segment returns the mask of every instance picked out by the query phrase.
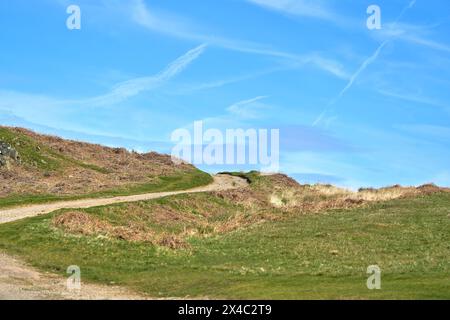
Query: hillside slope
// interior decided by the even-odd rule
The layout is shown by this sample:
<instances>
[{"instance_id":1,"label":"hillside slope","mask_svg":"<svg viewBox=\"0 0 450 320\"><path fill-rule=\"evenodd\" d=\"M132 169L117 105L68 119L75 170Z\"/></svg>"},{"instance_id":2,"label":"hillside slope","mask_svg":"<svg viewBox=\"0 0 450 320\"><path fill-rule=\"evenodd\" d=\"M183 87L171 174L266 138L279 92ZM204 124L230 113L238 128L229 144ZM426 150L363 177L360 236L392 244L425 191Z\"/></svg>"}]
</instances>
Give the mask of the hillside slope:
<instances>
[{"instance_id":1,"label":"hillside slope","mask_svg":"<svg viewBox=\"0 0 450 320\"><path fill-rule=\"evenodd\" d=\"M100 196L128 194L186 188L207 184L212 181L211 177L188 164L174 164L171 160L170 156L158 154L153 152L144 154L133 152L120 148L111 148L82 142L66 140L56 137L38 134L25 129L5 127L0 126L0 142L13 148L18 154L16 161L8 161L7 165L0 166L0 207L36 202L42 202L64 198L75 198L81 196Z\"/></svg>"},{"instance_id":2,"label":"hillside slope","mask_svg":"<svg viewBox=\"0 0 450 320\"><path fill-rule=\"evenodd\" d=\"M106 202L101 206L67 206L58 207L64 209L0 225L0 251L20 257L37 268L64 276L68 265L77 265L82 269L83 281L105 284L114 283L152 296L175 297L247 298L251 299L286 298L450 298L450 287L443 281L450 272L449 256L450 190L432 185L413 187L394 186L380 189L364 189L354 192L328 185L303 185L283 174L263 175L257 172L224 174L246 179L243 184L231 183L232 188L213 188L213 184L195 193L168 193L156 198L133 198L132 202ZM125 151L35 134L22 129L0 128L0 140L14 148L19 154L5 150L9 157L0 172L5 178L1 183L4 197L0 199L0 205L46 201L74 197L109 197L116 194L174 190L208 183L211 177L189 165L174 166L167 156L152 154L142 155ZM367 266L377 264L383 269L383 291L369 291L365 286ZM23 195L22 190L30 192L31 196ZM101 184L105 185L103 191L97 191ZM46 194L55 191L57 196Z\"/></svg>"},{"instance_id":3,"label":"hillside slope","mask_svg":"<svg viewBox=\"0 0 450 320\"><path fill-rule=\"evenodd\" d=\"M266 176L253 173L244 175L251 181L250 187L233 190L171 196L152 200L81 209L64 209L45 215L0 225L0 250L19 256L40 269L57 273L64 277L67 265L80 265L84 281L121 285L155 297L193 297L263 299L305 299L438 298L450 298L450 286L446 280L450 271L449 220L450 193L434 187L408 188L402 191L397 187L351 193L329 186L301 186L284 175ZM378 264L382 271L382 290L371 291L366 288L367 266Z\"/></svg>"}]
</instances>

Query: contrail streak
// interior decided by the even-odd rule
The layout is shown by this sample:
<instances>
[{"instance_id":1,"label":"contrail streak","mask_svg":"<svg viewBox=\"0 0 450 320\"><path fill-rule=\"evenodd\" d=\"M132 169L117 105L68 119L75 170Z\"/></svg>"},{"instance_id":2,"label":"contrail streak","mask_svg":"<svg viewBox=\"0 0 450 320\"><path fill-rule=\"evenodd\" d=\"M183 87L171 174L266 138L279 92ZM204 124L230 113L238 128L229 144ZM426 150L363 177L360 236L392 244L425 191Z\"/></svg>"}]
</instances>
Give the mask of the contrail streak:
<instances>
[{"instance_id":1,"label":"contrail streak","mask_svg":"<svg viewBox=\"0 0 450 320\"><path fill-rule=\"evenodd\" d=\"M356 80L363 71L370 65L375 62L382 50L390 40L386 40L380 44L380 45L371 56L364 61L358 69L351 77L345 88L329 103L325 109L317 118L313 123L313 127L319 124L327 113L330 111L332 106L343 97L346 92L351 88ZM401 12L393 24L394 28L402 18L406 12L414 6L417 0L412 0Z\"/></svg>"}]
</instances>

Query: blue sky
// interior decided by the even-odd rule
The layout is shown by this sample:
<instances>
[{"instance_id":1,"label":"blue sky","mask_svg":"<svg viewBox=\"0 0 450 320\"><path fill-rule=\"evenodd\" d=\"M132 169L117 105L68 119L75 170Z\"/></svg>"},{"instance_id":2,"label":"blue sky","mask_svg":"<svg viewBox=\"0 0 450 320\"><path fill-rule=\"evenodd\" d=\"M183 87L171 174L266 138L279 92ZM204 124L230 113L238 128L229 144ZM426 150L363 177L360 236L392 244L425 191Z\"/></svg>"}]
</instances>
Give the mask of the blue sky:
<instances>
[{"instance_id":1,"label":"blue sky","mask_svg":"<svg viewBox=\"0 0 450 320\"><path fill-rule=\"evenodd\" d=\"M203 119L210 128L280 128L281 170L303 182L327 182L351 188L397 184L414 185L431 182L450 187L450 5L447 0L356 0L190 0L117 0L92 1L38 0L2 0L0 6L0 124L21 126L65 137L144 151L153 150L170 153L172 130L191 126L194 121ZM373 3L381 8L382 26L381 30L368 30L366 8ZM71 3L81 7L81 30L68 30L66 9ZM215 171L219 168L203 166L204 170Z\"/></svg>"}]
</instances>

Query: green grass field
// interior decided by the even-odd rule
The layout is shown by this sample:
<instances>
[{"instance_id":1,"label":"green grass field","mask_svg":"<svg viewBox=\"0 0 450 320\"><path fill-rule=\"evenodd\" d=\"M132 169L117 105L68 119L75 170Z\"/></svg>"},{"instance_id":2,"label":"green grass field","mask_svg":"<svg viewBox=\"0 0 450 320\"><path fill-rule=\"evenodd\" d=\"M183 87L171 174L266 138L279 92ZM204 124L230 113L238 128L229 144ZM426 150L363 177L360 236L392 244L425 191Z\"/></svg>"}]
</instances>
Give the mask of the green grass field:
<instances>
[{"instance_id":1,"label":"green grass field","mask_svg":"<svg viewBox=\"0 0 450 320\"><path fill-rule=\"evenodd\" d=\"M189 249L174 249L101 237L69 235L51 226L51 218L63 211L6 224L0 226L0 250L22 257L33 266L65 276L66 268L70 265L81 266L82 280L100 283L122 285L155 297L188 297L265 299L450 299L450 193L440 193L411 199L404 199L375 204L367 208L335 210L313 215L289 216L277 221L266 222L224 234L213 235L208 237L194 236L188 239ZM382 271L382 289L370 291L366 286L366 270L369 265L378 265ZM105 215L117 206L86 209L91 215ZM148 202L173 200L184 196L154 200ZM235 210L232 205L228 204L227 210Z\"/></svg>"}]
</instances>

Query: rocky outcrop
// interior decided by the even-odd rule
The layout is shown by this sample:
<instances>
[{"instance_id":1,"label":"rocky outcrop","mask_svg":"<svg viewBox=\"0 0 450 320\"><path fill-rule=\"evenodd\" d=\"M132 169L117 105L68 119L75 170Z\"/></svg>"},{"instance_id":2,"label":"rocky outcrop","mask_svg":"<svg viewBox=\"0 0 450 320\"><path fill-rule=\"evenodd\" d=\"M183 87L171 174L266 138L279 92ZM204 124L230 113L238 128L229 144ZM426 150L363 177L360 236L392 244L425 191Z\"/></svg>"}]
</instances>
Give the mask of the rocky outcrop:
<instances>
[{"instance_id":1,"label":"rocky outcrop","mask_svg":"<svg viewBox=\"0 0 450 320\"><path fill-rule=\"evenodd\" d=\"M0 167L9 167L10 162L16 162L16 163L20 162L20 157L17 151L12 146L7 143L0 141Z\"/></svg>"}]
</instances>

